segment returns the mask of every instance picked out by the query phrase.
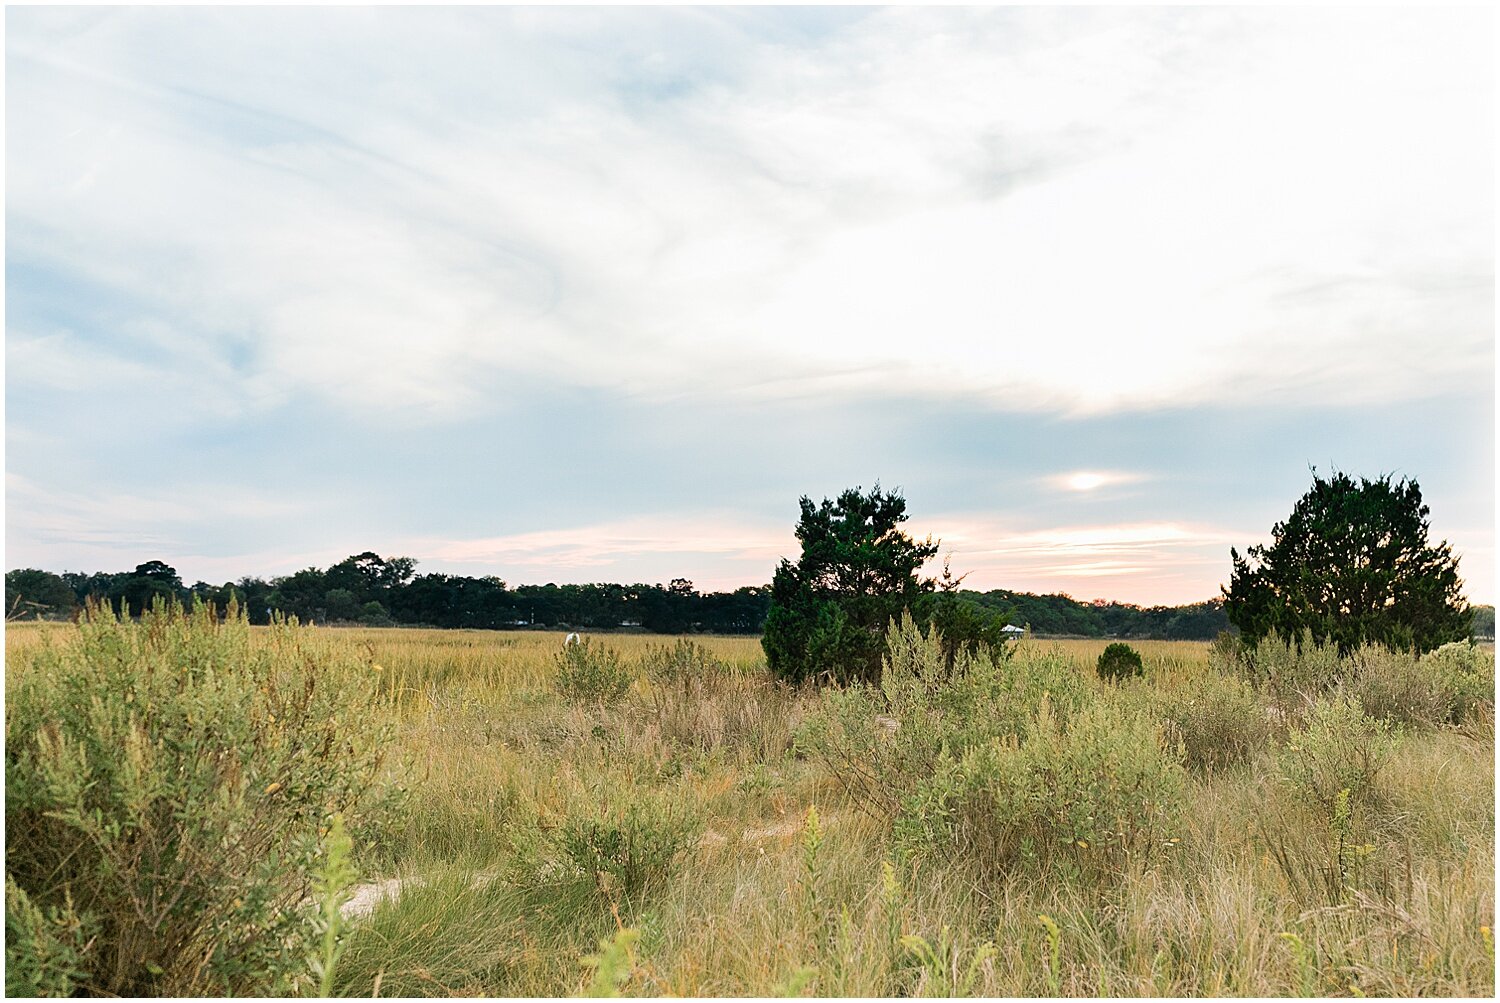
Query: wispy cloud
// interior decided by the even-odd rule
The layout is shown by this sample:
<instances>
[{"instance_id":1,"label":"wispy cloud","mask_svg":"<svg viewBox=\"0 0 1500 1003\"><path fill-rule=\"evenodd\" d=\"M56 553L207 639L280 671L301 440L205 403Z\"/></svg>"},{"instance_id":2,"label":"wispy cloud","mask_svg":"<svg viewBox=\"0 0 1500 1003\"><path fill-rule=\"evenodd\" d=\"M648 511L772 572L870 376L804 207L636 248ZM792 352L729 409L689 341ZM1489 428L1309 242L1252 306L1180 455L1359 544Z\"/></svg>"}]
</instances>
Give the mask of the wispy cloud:
<instances>
[{"instance_id":1,"label":"wispy cloud","mask_svg":"<svg viewBox=\"0 0 1500 1003\"><path fill-rule=\"evenodd\" d=\"M13 255L107 289L132 289L144 314L169 314L199 355L247 351L246 375L279 392L321 395L349 408L444 421L484 406L495 373L517 373L646 393L765 391L779 380L979 393L1001 407L1093 411L1234 399L1372 401L1469 384L1476 358L1490 358L1489 62L1465 15L1436 13L895 11L791 44L767 22L698 13L543 17L515 12L242 11L203 15L127 10L70 33L29 12L11 15L12 160L8 187ZM682 59L681 33L726 56L724 69ZM160 364L198 369L192 355ZM389 67L367 54L398 51ZM456 44L472 33L494 45Z\"/></svg>"},{"instance_id":2,"label":"wispy cloud","mask_svg":"<svg viewBox=\"0 0 1500 1003\"><path fill-rule=\"evenodd\" d=\"M1304 486L1307 463L1418 473L1439 517L1473 528L1493 518L1493 71L1485 12L1180 9L572 9L14 8L7 11L7 472L7 550L13 562L108 566L165 555L204 573L279 573L373 547L456 569L744 584L768 579L795 498L880 478L908 489L914 512L949 512L977 583L1154 599L1210 595L1227 564L1219 524L1267 528ZM1478 589L1492 591L1492 535L1454 531Z\"/></svg>"}]
</instances>

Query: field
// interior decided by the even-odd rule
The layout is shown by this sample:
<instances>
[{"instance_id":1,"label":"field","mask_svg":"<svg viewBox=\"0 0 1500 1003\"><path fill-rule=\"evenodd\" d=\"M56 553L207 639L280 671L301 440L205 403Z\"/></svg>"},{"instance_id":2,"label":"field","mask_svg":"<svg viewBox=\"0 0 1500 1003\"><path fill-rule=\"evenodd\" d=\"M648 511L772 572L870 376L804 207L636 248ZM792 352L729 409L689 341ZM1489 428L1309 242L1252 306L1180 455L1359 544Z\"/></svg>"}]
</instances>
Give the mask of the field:
<instances>
[{"instance_id":1,"label":"field","mask_svg":"<svg viewBox=\"0 0 1500 1003\"><path fill-rule=\"evenodd\" d=\"M1110 685L1093 671L1105 642L1024 640L977 703L958 684L867 706L836 692L779 687L767 675L757 638L698 637L671 656L674 637L597 636L559 688L561 634L309 628L311 649L345 654L374 677L398 739L384 769L406 794L386 826L354 848L361 884L333 985L339 995L575 995L595 984L633 995L1454 995L1493 996L1494 838L1493 653L1487 653L1489 697L1447 724L1404 705L1400 683L1357 690L1368 703L1391 693L1400 725L1375 729L1309 710L1282 675L1248 686L1205 643L1139 642L1145 677ZM1014 719L1033 749L1055 740L1058 760L1026 760L1033 788L1016 780L1020 751L999 740L997 765L918 756L925 727L957 744L992 720ZM7 629L7 694L31 651L67 642L72 628L23 624ZM1119 811L1113 820L1067 814L1091 803ZM871 777L888 784L890 805L859 787ZM949 769L990 786L931 781ZM1053 706L1068 722L1048 732Z\"/></svg>"}]
</instances>

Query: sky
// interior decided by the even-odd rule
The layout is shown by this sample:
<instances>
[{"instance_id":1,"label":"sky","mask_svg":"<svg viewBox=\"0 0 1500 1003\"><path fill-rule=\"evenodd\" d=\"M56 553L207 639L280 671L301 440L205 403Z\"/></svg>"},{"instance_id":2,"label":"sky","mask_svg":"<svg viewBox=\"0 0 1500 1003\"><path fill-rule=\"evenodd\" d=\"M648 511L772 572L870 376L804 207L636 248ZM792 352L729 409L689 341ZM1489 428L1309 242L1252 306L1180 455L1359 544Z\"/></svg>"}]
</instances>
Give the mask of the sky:
<instances>
[{"instance_id":1,"label":"sky","mask_svg":"<svg viewBox=\"0 0 1500 1003\"><path fill-rule=\"evenodd\" d=\"M287 574L368 550L418 559L418 571L499 576L511 583L693 581L703 591L769 582L779 557L795 558L798 500L877 484L905 495L912 535L933 535L965 585L1169 605L1213 598L1230 574L1229 550L1266 542L1319 471L1416 478L1431 509L1432 538L1453 545L1471 602L1494 602L1494 14L1486 9L665 8L7 8L6 12L5 568L117 571L164 559L189 582Z\"/></svg>"}]
</instances>

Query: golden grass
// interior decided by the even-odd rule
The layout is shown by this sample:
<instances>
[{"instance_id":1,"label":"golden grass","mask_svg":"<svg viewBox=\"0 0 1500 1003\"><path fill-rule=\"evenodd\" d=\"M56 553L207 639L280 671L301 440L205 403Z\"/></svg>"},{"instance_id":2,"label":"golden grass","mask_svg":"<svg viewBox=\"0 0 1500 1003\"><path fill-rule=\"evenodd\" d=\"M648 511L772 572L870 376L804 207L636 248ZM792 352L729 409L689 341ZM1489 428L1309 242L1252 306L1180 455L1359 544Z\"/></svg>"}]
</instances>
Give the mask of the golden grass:
<instances>
[{"instance_id":1,"label":"golden grass","mask_svg":"<svg viewBox=\"0 0 1500 1003\"><path fill-rule=\"evenodd\" d=\"M402 723L400 746L411 799L387 844L364 852L367 878L421 875L426 882L357 925L340 971L340 992L351 994L564 995L580 992L589 975L580 961L622 922L642 930L630 994L771 996L790 987L821 995L889 995L933 991L942 984L898 938L918 934L960 975L975 957L973 993L996 996L1077 995L1493 995L1494 781L1494 744L1446 730L1406 733L1386 779L1393 820L1370 852L1370 888L1333 902L1305 900L1266 840L1276 832L1313 867L1328 853L1326 839L1274 784L1274 744L1231 769L1192 778L1187 826L1174 857L1111 888L1018 873L996 881L961 859L898 867L899 893L893 906L881 869L892 856L889 830L854 810L822 765L799 754L794 741L799 722L818 710L818 692L782 688L767 677L757 638L694 637L728 667L681 693L638 674L625 698L608 707L568 704L551 687L563 633L312 628L322 643L359 649L380 673ZM697 818L702 828L670 879L636 902L613 898L605 881L534 887L513 878L530 841L548 839L602 791L664 800ZM1141 692L1191 689L1210 672L1207 643L1133 642L1146 666ZM1089 678L1106 641L1027 639L1015 657L1057 649ZM6 631L8 661L68 628L26 624ZM631 664L666 637L599 635ZM824 841L811 868L802 836L809 807L817 806ZM1053 967L1043 913L1056 923L1058 963ZM1133 698L1100 683L1105 699Z\"/></svg>"}]
</instances>

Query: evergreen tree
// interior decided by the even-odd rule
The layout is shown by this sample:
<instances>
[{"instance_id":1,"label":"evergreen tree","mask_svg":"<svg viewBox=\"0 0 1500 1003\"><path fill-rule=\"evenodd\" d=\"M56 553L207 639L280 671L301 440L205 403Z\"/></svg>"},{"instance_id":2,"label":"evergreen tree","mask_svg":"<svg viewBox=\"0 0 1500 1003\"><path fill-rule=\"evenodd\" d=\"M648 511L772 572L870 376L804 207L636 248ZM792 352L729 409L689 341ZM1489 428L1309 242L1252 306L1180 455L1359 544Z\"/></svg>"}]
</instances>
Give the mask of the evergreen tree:
<instances>
[{"instance_id":1,"label":"evergreen tree","mask_svg":"<svg viewBox=\"0 0 1500 1003\"><path fill-rule=\"evenodd\" d=\"M933 591L934 581L918 576L921 566L938 552L938 544L930 539L917 543L898 528L906 520L905 501L899 494L882 492L878 484L866 495L858 488L844 491L835 502L826 499L816 507L807 496L800 499L801 516L795 533L804 548L796 565L783 558L774 576L762 643L772 672L793 681L820 678L842 681L879 678L886 625L904 609L914 609Z\"/></svg>"},{"instance_id":2,"label":"evergreen tree","mask_svg":"<svg viewBox=\"0 0 1500 1003\"><path fill-rule=\"evenodd\" d=\"M1270 546L1251 546L1243 558L1232 548L1233 571L1229 587L1223 590L1228 617L1250 643L1272 632L1297 639L1307 630L1319 643L1334 641L1344 653L1366 642L1425 652L1447 642L1469 638L1472 614L1462 595L1456 559L1447 543L1428 544L1428 511L1415 480L1392 481L1389 474L1373 481L1337 473L1325 480L1314 472L1314 485L1297 503L1287 521L1275 524Z\"/></svg>"}]
</instances>

